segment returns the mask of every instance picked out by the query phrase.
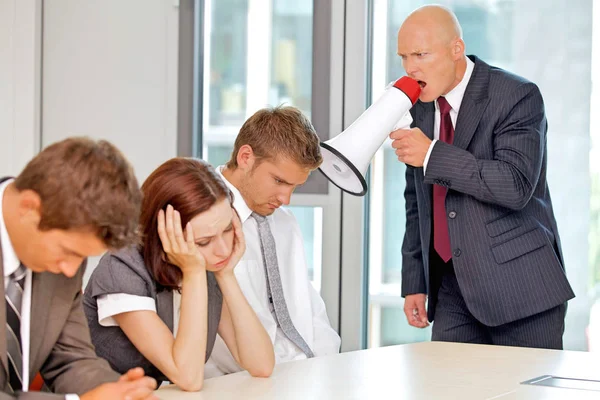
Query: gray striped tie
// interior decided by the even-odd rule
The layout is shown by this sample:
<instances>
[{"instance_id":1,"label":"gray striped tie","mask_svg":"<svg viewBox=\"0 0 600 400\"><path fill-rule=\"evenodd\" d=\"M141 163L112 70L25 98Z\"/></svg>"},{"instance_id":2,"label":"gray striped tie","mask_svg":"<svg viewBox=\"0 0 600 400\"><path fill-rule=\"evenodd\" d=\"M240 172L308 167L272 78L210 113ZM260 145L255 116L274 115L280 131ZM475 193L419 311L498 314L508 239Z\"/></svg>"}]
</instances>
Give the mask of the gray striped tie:
<instances>
[{"instance_id":1,"label":"gray striped tie","mask_svg":"<svg viewBox=\"0 0 600 400\"><path fill-rule=\"evenodd\" d=\"M24 279L26 275L27 269L21 264L17 270L9 276L5 290L6 310L6 331L9 374L9 384L14 393L23 389L22 377L23 367L20 326L21 316L21 309L24 285Z\"/></svg>"},{"instance_id":2,"label":"gray striped tie","mask_svg":"<svg viewBox=\"0 0 600 400\"><path fill-rule=\"evenodd\" d=\"M273 306L277 323L289 340L301 349L305 353L308 358L314 357L313 352L294 326L288 311L284 296L279 270L274 238L271 232L267 219L263 216L252 212L252 216L257 222L263 260L267 276L267 287L269 295L269 299Z\"/></svg>"}]
</instances>

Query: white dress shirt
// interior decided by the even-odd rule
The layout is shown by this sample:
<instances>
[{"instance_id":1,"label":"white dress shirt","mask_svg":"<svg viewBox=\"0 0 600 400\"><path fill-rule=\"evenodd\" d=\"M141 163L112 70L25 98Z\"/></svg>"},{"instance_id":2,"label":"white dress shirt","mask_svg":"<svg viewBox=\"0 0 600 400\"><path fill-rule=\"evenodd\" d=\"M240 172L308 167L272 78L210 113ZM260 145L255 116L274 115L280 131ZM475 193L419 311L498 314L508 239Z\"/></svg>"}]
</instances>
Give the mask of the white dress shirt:
<instances>
[{"instance_id":1,"label":"white dress shirt","mask_svg":"<svg viewBox=\"0 0 600 400\"><path fill-rule=\"evenodd\" d=\"M316 356L339 353L340 337L331 327L326 311L324 302L309 280L302 235L295 217L288 210L278 209L266 218L276 243L276 251L284 295L292 323ZM267 291L267 283L256 220L250 217L252 212L239 192L221 173L223 167L219 167L218 172L234 195L234 206L240 217L246 242L246 251L234 271L236 277L243 293L270 337L274 347L276 363L307 358L303 351L289 340L278 326L269 306ZM213 352L206 366L205 378L241 371L222 339L217 336Z\"/></svg>"},{"instance_id":2,"label":"white dress shirt","mask_svg":"<svg viewBox=\"0 0 600 400\"><path fill-rule=\"evenodd\" d=\"M453 126L455 127L459 110L470 78L474 69L474 63L466 56L466 70L464 76L457 86L444 96L451 107L450 114ZM434 132L434 137L432 142L429 147L428 151L425 158L423 167L426 174L427 164L436 141L439 140L440 126L441 117L438 102L434 100L435 109ZM413 121L409 111L395 126L393 130L402 129L408 129ZM395 81L388 85L389 86L393 85Z\"/></svg>"},{"instance_id":3,"label":"white dress shirt","mask_svg":"<svg viewBox=\"0 0 600 400\"><path fill-rule=\"evenodd\" d=\"M32 282L32 271L27 268L21 307L21 322L20 330L21 334L22 362L23 371L21 373L23 385L22 391L27 393L29 386L29 362L30 340L30 324L31 304ZM6 290L8 282L8 277L19 268L20 262L15 252L7 231L4 219L2 206L4 194L6 187L14 180L10 179L0 184L0 241L2 248L2 254L4 278L4 285ZM72 394L67 394L65 400L79 400L79 396Z\"/></svg>"}]
</instances>

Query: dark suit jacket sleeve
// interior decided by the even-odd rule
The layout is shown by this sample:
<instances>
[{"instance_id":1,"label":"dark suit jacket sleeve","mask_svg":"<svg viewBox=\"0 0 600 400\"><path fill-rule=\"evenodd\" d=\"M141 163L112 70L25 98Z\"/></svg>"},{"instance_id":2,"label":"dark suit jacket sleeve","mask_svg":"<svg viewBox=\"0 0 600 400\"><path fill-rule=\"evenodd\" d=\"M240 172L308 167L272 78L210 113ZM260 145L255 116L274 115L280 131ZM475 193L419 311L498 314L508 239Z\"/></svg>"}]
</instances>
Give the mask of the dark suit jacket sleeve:
<instances>
[{"instance_id":1,"label":"dark suit jacket sleeve","mask_svg":"<svg viewBox=\"0 0 600 400\"><path fill-rule=\"evenodd\" d=\"M82 293L79 289L73 301L69 316L49 356L41 369L42 376L52 392L82 394L103 383L118 381L119 375L111 369L106 361L98 357L91 342L89 330L82 306ZM81 287L83 273L79 273L78 287Z\"/></svg>"},{"instance_id":2,"label":"dark suit jacket sleeve","mask_svg":"<svg viewBox=\"0 0 600 400\"><path fill-rule=\"evenodd\" d=\"M419 293L426 293L426 287L423 264L420 235L418 211L415 183L415 169L407 165L406 174L405 198L406 218L406 226L404 238L402 246L402 296Z\"/></svg>"},{"instance_id":3,"label":"dark suit jacket sleeve","mask_svg":"<svg viewBox=\"0 0 600 400\"><path fill-rule=\"evenodd\" d=\"M534 83L523 83L503 99L493 99L488 107L509 107L505 118L498 121L493 131L493 159L477 159L468 151L439 141L435 143L427 165L424 182L430 184L444 184L452 190L470 195L479 200L516 210L522 209L529 201L537 184L541 169L544 154L546 123L543 100L540 91Z\"/></svg>"}]
</instances>

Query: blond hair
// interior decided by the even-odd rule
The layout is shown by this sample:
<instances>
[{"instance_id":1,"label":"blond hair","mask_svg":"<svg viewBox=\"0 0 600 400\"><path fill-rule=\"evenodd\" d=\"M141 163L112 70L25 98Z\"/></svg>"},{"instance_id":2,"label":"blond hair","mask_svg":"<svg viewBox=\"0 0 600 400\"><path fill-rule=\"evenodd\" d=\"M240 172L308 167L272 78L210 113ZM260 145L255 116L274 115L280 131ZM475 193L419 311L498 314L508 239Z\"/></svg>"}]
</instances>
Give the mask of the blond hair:
<instances>
[{"instance_id":1,"label":"blond hair","mask_svg":"<svg viewBox=\"0 0 600 400\"><path fill-rule=\"evenodd\" d=\"M242 146L247 145L251 147L256 158L260 161L282 157L286 157L301 166L311 170L318 168L322 162L318 136L311 122L299 109L289 106L279 106L271 108L264 108L252 115L242 126L234 144L234 148L230 160L227 164L227 168L233 169L237 168L237 155Z\"/></svg>"}]
</instances>

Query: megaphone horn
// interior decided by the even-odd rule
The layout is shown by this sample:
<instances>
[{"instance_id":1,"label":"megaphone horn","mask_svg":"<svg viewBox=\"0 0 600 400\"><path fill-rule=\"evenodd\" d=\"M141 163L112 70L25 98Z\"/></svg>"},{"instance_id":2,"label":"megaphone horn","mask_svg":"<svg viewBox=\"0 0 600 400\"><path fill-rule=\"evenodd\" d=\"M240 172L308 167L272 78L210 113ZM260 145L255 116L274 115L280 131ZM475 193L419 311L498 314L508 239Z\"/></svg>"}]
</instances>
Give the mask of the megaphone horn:
<instances>
[{"instance_id":1,"label":"megaphone horn","mask_svg":"<svg viewBox=\"0 0 600 400\"><path fill-rule=\"evenodd\" d=\"M416 102L421 92L421 88L417 81L407 77L402 77L391 86L356 120L345 130L334 138L321 143L323 162L319 169L332 183L347 193L358 196L364 196L367 191L365 176L371 160L393 129L395 125L412 107Z\"/></svg>"}]
</instances>

